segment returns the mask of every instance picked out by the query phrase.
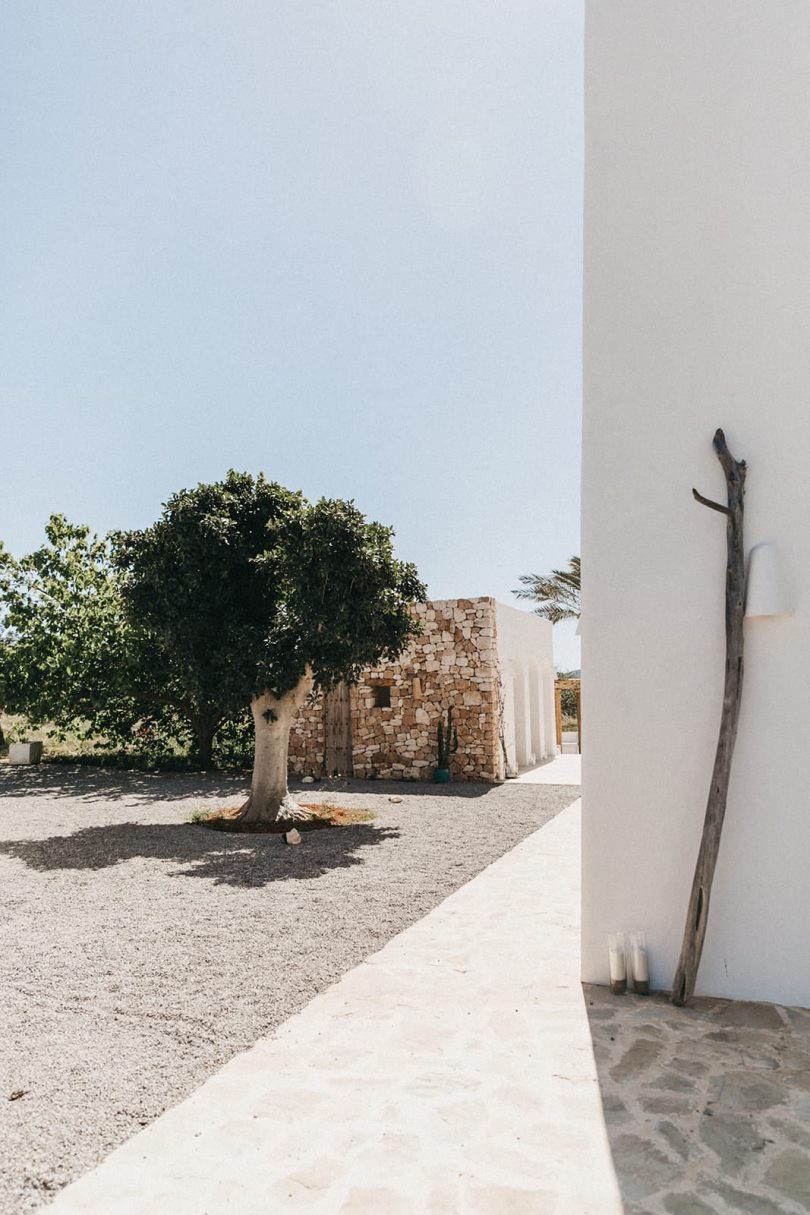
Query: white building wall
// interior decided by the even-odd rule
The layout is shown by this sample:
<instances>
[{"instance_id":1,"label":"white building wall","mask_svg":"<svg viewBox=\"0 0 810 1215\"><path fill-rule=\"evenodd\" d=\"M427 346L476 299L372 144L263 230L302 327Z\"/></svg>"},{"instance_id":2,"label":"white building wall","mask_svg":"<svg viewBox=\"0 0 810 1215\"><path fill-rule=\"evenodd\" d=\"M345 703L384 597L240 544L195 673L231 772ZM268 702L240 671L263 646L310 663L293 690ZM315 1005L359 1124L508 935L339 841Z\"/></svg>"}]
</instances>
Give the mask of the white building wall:
<instances>
[{"instance_id":1,"label":"white building wall","mask_svg":"<svg viewBox=\"0 0 810 1215\"><path fill-rule=\"evenodd\" d=\"M496 608L496 626L498 657L505 695L504 728L509 774L531 767L554 754L555 748L553 732L549 735L547 722L553 723L554 706L553 697L554 666L553 653L553 630L551 624L532 613L497 603Z\"/></svg>"},{"instance_id":2,"label":"white building wall","mask_svg":"<svg viewBox=\"0 0 810 1215\"><path fill-rule=\"evenodd\" d=\"M739 736L698 992L810 1005L810 486L810 3L795 0L588 0L586 27L585 401L583 479L583 696L588 745L583 775L584 833L583 973L586 980L607 982L607 932L647 930L654 986L670 988L680 944L717 737L723 683L725 530L723 517L693 502L692 485L711 497L724 497L724 481L710 441L722 424L735 457L748 459L747 547L764 540L778 543L795 599L795 616L746 621L746 674Z\"/></svg>"}]
</instances>

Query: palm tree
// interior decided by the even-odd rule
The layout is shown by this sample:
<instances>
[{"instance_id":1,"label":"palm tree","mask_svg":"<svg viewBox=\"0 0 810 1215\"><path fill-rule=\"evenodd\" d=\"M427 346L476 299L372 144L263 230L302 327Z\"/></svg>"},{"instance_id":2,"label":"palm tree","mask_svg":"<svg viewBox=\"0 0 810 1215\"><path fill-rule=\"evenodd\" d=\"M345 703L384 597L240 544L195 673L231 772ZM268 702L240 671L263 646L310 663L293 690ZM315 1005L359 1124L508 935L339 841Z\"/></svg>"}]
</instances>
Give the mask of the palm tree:
<instances>
[{"instance_id":1,"label":"palm tree","mask_svg":"<svg viewBox=\"0 0 810 1215\"><path fill-rule=\"evenodd\" d=\"M538 605L534 610L536 614L554 623L567 619L580 617L580 556L571 556L566 570L553 569L549 575L522 575L519 579L523 586L513 592L518 598L535 600Z\"/></svg>"}]
</instances>

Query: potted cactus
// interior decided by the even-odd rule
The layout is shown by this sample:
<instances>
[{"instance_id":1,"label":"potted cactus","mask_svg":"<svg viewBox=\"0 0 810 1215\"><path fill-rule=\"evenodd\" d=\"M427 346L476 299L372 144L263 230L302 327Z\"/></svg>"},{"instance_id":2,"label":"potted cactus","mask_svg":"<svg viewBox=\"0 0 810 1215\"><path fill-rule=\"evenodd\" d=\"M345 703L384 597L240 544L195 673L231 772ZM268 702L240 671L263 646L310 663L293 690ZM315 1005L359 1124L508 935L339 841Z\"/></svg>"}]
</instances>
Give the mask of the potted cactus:
<instances>
[{"instance_id":1,"label":"potted cactus","mask_svg":"<svg viewBox=\"0 0 810 1215\"><path fill-rule=\"evenodd\" d=\"M435 783L445 783L451 780L450 763L451 756L458 751L458 735L453 723L453 708L449 706L446 717L446 724L441 720L438 725L437 738L438 743L437 750L438 765L434 769L433 778Z\"/></svg>"}]
</instances>

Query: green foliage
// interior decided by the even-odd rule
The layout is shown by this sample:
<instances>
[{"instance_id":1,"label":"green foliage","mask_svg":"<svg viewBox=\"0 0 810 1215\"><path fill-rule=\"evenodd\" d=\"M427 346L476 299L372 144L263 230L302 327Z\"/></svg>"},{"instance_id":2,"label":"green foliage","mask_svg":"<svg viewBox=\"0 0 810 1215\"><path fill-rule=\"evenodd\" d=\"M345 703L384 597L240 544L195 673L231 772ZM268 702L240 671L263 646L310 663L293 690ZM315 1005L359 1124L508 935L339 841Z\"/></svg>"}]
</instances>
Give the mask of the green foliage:
<instances>
[{"instance_id":1,"label":"green foliage","mask_svg":"<svg viewBox=\"0 0 810 1215\"><path fill-rule=\"evenodd\" d=\"M367 521L351 502L321 500L312 506L300 495L259 477L230 472L225 481L176 494L167 504L161 518L151 528L117 537L117 558L124 575L123 591L130 616L161 638L173 680L198 704L200 710L236 718L255 695L268 689L279 696L295 687L311 667L318 688L328 689L341 680L354 681L365 667L399 654L418 630L409 605L426 595L413 567L394 559L391 529Z\"/></svg>"},{"instance_id":2,"label":"green foliage","mask_svg":"<svg viewBox=\"0 0 810 1215\"><path fill-rule=\"evenodd\" d=\"M222 723L214 738L212 757L213 767L220 769L249 767L252 763L255 738L255 733L252 715L249 710L244 710L240 716L230 718Z\"/></svg>"},{"instance_id":3,"label":"green foliage","mask_svg":"<svg viewBox=\"0 0 810 1215\"><path fill-rule=\"evenodd\" d=\"M564 688L560 690L560 697L561 713L564 718L572 719L576 719L577 713L577 701L576 690L572 688ZM574 672L559 671L557 674L557 679L570 679L576 677Z\"/></svg>"},{"instance_id":4,"label":"green foliage","mask_svg":"<svg viewBox=\"0 0 810 1215\"><path fill-rule=\"evenodd\" d=\"M394 559L391 529L366 521L352 503L323 500L312 506L300 495L262 478L231 472L223 482L176 493L152 528L101 539L57 514L48 521L44 546L17 561L0 546L0 704L6 712L23 715L32 726L50 725L56 736L99 740L99 761L118 762L135 753L148 764L181 763L190 747L203 767L242 765L251 758L254 729L248 706L253 695L268 689L279 695L293 688L310 667L320 688L357 678L363 668L399 654L418 630L409 605L426 595L413 567Z\"/></svg>"},{"instance_id":5,"label":"green foliage","mask_svg":"<svg viewBox=\"0 0 810 1215\"><path fill-rule=\"evenodd\" d=\"M259 659L256 691L268 687L279 694L296 686L308 665L313 669L317 688L327 690L342 681L356 682L364 669L386 659L395 659L420 630L411 612L412 602L425 600L426 592L413 565L398 561L393 555L393 530L378 523L368 523L352 502L323 499L288 517L260 562L277 595L277 611Z\"/></svg>"},{"instance_id":6,"label":"green foliage","mask_svg":"<svg viewBox=\"0 0 810 1215\"><path fill-rule=\"evenodd\" d=\"M549 575L522 575L519 580L524 585L513 592L518 598L534 600L539 604L534 610L537 615L549 620L554 624L565 619L578 618L580 614L581 572L580 556L571 556L566 570L552 570Z\"/></svg>"},{"instance_id":7,"label":"green foliage","mask_svg":"<svg viewBox=\"0 0 810 1215\"><path fill-rule=\"evenodd\" d=\"M458 751L458 738L457 731L453 724L453 708L449 707L447 711L446 727L441 720L438 725L437 736L437 768L449 768L451 756Z\"/></svg>"},{"instance_id":8,"label":"green foliage","mask_svg":"<svg viewBox=\"0 0 810 1215\"><path fill-rule=\"evenodd\" d=\"M54 515L46 527L46 544L18 561L0 546L0 605L2 634L0 638L0 699L6 712L23 714L32 725L51 724L58 738L70 730L83 738L100 735L113 742L138 742L132 731L137 726L143 730L143 746L154 744L154 732L146 711L153 701L161 676L155 662L147 662L148 639L127 621L120 593L120 579L112 563L110 543L91 534L89 528L70 524L62 515ZM177 723L161 722L162 734Z\"/></svg>"},{"instance_id":9,"label":"green foliage","mask_svg":"<svg viewBox=\"0 0 810 1215\"><path fill-rule=\"evenodd\" d=\"M0 639L0 698L6 712L22 715L31 727L48 726L53 739L94 740L100 764L130 762L137 755L149 766L189 765L181 756L193 749L199 758L210 738L199 738L197 706L175 679L161 639L128 614L122 593L123 577L115 562L113 540L95 537L85 525L73 525L57 514L46 525L46 542L38 550L18 560L0 547L0 602L3 618ZM89 762L95 757L82 753L81 762Z\"/></svg>"}]
</instances>

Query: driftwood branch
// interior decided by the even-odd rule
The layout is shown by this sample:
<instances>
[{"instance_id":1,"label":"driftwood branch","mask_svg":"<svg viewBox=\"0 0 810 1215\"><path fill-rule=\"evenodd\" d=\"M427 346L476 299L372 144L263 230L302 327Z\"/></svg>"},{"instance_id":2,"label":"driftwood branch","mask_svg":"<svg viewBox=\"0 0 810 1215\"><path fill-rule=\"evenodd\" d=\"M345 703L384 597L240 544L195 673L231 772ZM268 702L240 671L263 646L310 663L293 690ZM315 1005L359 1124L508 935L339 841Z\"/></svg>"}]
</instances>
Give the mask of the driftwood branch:
<instances>
[{"instance_id":1,"label":"driftwood branch","mask_svg":"<svg viewBox=\"0 0 810 1215\"><path fill-rule=\"evenodd\" d=\"M728 507L707 498L700 494L697 490L693 488L692 492L696 501L712 509L727 515L731 513Z\"/></svg>"},{"instance_id":2,"label":"driftwood branch","mask_svg":"<svg viewBox=\"0 0 810 1215\"><path fill-rule=\"evenodd\" d=\"M712 443L725 475L728 503L726 507L705 498L693 490L696 500L713 509L718 510L727 515L727 556L725 605L726 649L724 696L719 736L701 840L691 892L681 952L673 983L672 1002L677 1005L684 1005L693 995L707 927L711 888L717 860L727 800L732 759L740 711L743 677L743 628L745 581L745 559L743 539L743 506L746 470L746 462L735 460L728 448L723 431L718 429Z\"/></svg>"}]
</instances>

